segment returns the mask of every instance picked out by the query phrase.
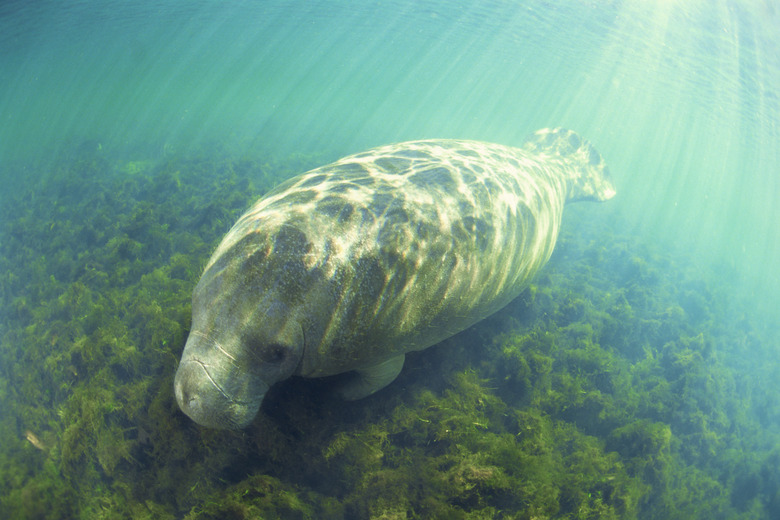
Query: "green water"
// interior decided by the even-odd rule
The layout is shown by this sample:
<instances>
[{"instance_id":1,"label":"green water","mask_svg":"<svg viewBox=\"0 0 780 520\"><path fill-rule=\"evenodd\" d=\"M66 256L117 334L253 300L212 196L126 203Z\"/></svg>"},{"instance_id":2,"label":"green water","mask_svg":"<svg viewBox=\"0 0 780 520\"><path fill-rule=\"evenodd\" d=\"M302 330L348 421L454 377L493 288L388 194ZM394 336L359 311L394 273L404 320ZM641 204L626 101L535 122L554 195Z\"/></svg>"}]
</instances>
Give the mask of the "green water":
<instances>
[{"instance_id":1,"label":"green water","mask_svg":"<svg viewBox=\"0 0 780 520\"><path fill-rule=\"evenodd\" d=\"M773 1L399 2L9 2L0 7L0 312L0 514L9 518L275 518L775 518L780 516L779 312L780 209L780 5ZM619 193L611 202L568 207L556 252L534 286L504 311L437 347L410 357L400 379L371 399L347 404L329 395L330 381L289 380L271 391L255 424L243 433L200 429L177 410L171 382L190 324L189 298L203 266L223 234L254 199L287 177L371 146L419 138L467 138L513 145L539 127L570 127L591 141L609 164Z\"/></svg>"}]
</instances>

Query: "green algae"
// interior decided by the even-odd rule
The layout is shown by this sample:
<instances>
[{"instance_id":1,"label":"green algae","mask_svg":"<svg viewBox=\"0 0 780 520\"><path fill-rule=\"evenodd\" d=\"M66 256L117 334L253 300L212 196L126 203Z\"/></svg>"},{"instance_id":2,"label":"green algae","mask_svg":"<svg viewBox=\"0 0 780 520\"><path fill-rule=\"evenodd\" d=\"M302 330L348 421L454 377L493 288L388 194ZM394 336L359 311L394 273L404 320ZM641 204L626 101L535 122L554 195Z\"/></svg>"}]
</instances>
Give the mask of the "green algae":
<instances>
[{"instance_id":1,"label":"green algae","mask_svg":"<svg viewBox=\"0 0 780 520\"><path fill-rule=\"evenodd\" d=\"M387 389L365 400L346 404L328 393L333 381L288 380L271 389L256 422L242 433L200 429L179 412L172 391L173 375L190 326L190 294L211 251L236 218L256 197L283 178L315 165L316 159L296 156L284 161L235 159L215 148L202 156L110 161L105 152L80 157L0 209L0 516L11 518L517 518L659 518L769 518L780 513L779 390L768 383L777 373L777 364L749 365L745 353L767 351L765 330L683 264L611 229L565 231L549 266L530 289L497 315L425 352L410 354L403 374Z\"/></svg>"}]
</instances>

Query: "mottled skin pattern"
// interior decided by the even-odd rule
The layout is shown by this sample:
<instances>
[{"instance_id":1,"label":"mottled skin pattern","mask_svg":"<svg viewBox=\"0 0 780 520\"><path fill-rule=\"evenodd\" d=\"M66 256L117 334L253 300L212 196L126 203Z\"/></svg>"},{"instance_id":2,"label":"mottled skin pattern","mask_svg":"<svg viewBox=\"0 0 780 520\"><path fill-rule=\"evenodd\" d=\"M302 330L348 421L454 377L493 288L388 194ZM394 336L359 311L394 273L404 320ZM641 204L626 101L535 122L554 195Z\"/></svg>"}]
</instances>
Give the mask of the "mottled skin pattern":
<instances>
[{"instance_id":1,"label":"mottled skin pattern","mask_svg":"<svg viewBox=\"0 0 780 520\"><path fill-rule=\"evenodd\" d=\"M194 293L192 330L176 377L175 390L180 407L198 423L213 427L243 427L252 420L269 385L292 375L319 377L357 370L358 377L345 383L342 394L351 399L367 396L390 382L401 369L404 353L429 347L493 313L517 296L551 255L558 234L564 203L575 200L607 200L615 194L605 163L591 145L567 129L545 129L533 134L521 148L463 140L431 140L392 144L356 154L288 180L254 204L231 229L212 256Z\"/></svg>"}]
</instances>

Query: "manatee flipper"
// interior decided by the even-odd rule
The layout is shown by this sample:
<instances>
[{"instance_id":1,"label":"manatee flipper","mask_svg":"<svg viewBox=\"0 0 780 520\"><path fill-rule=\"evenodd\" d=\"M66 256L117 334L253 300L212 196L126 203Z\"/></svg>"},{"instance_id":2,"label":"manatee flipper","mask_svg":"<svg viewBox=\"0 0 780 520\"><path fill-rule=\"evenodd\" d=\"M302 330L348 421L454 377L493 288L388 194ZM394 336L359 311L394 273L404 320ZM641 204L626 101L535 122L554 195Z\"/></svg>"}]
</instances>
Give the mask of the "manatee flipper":
<instances>
[{"instance_id":1,"label":"manatee flipper","mask_svg":"<svg viewBox=\"0 0 780 520\"><path fill-rule=\"evenodd\" d=\"M404 363L405 355L401 354L376 364L367 366L356 370L352 377L337 392L346 400L356 400L370 395L390 384L398 375L401 371Z\"/></svg>"}]
</instances>

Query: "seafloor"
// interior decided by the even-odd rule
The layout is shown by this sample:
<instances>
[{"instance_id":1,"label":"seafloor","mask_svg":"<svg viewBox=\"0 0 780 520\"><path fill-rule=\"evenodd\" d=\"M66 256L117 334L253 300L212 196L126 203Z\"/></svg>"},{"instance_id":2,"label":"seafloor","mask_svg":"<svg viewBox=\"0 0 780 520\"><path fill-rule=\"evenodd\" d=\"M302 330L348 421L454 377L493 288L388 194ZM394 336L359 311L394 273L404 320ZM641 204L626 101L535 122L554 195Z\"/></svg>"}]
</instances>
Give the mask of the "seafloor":
<instances>
[{"instance_id":1,"label":"seafloor","mask_svg":"<svg viewBox=\"0 0 780 520\"><path fill-rule=\"evenodd\" d=\"M696 263L676 257L631 235L615 216L595 218L588 206L567 209L564 229L550 264L523 295L498 314L427 351L408 355L404 372L390 387L365 400L346 403L327 392L334 381L291 379L272 388L255 423L242 432L201 429L179 411L172 392L173 377L190 325L190 295L204 264L226 230L251 202L279 180L318 164L315 158L298 156L266 161L233 158L217 149L190 156L169 155L152 161L117 161L89 145L36 184L20 187L0 207L0 518L377 519L433 518L574 519L780 519L780 391L777 384L776 341L745 302L731 296L739 277L722 266L719 278L706 276Z\"/></svg>"}]
</instances>

